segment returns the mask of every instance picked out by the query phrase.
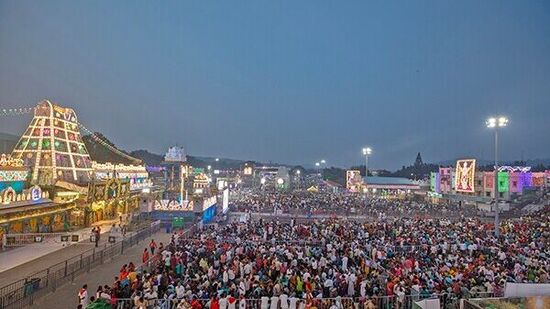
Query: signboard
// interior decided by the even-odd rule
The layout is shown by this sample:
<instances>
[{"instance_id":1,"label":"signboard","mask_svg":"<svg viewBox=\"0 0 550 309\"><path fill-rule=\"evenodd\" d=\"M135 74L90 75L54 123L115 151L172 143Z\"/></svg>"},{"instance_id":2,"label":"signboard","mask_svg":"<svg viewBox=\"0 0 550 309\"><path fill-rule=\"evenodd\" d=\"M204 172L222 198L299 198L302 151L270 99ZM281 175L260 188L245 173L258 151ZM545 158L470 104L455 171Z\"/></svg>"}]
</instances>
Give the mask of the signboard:
<instances>
[{"instance_id":1,"label":"signboard","mask_svg":"<svg viewBox=\"0 0 550 309\"><path fill-rule=\"evenodd\" d=\"M347 170L346 173L346 189L352 192L359 192L361 188L362 182L361 175L359 170Z\"/></svg>"},{"instance_id":2,"label":"signboard","mask_svg":"<svg viewBox=\"0 0 550 309\"><path fill-rule=\"evenodd\" d=\"M439 298L434 298L432 299L426 299L418 301L415 301L413 304L413 309L437 309L441 308Z\"/></svg>"},{"instance_id":3,"label":"signboard","mask_svg":"<svg viewBox=\"0 0 550 309\"><path fill-rule=\"evenodd\" d=\"M220 191L224 190L225 186L226 188L228 184L226 180L224 180L218 179L217 183L217 187L219 191Z\"/></svg>"},{"instance_id":4,"label":"signboard","mask_svg":"<svg viewBox=\"0 0 550 309\"><path fill-rule=\"evenodd\" d=\"M436 187L438 173L435 172L431 172L430 175L430 191L433 192L437 192Z\"/></svg>"},{"instance_id":5,"label":"signboard","mask_svg":"<svg viewBox=\"0 0 550 309\"><path fill-rule=\"evenodd\" d=\"M509 190L509 177L508 172L498 172L498 192L508 192Z\"/></svg>"},{"instance_id":6,"label":"signboard","mask_svg":"<svg viewBox=\"0 0 550 309\"><path fill-rule=\"evenodd\" d=\"M520 181L522 185L522 187L529 187L533 186L532 175L532 173L530 172L522 172L520 175Z\"/></svg>"},{"instance_id":7,"label":"signboard","mask_svg":"<svg viewBox=\"0 0 550 309\"><path fill-rule=\"evenodd\" d=\"M533 186L538 187L543 187L545 184L545 178L544 173L533 173L532 182Z\"/></svg>"},{"instance_id":8,"label":"signboard","mask_svg":"<svg viewBox=\"0 0 550 309\"><path fill-rule=\"evenodd\" d=\"M226 213L228 211L229 197L229 189L225 189L223 192L222 209L222 213Z\"/></svg>"},{"instance_id":9,"label":"signboard","mask_svg":"<svg viewBox=\"0 0 550 309\"><path fill-rule=\"evenodd\" d=\"M458 160L456 164L456 171L455 190L458 192L473 193L475 189L474 187L475 181L475 169L476 159L465 159L463 160Z\"/></svg>"},{"instance_id":10,"label":"signboard","mask_svg":"<svg viewBox=\"0 0 550 309\"><path fill-rule=\"evenodd\" d=\"M172 220L172 228L183 228L185 221L183 217L174 217Z\"/></svg>"},{"instance_id":11,"label":"signboard","mask_svg":"<svg viewBox=\"0 0 550 309\"><path fill-rule=\"evenodd\" d=\"M216 200L216 196L211 196L213 197L205 198L203 200L203 204L202 211L206 211L208 209L212 206L216 204L217 198Z\"/></svg>"}]
</instances>

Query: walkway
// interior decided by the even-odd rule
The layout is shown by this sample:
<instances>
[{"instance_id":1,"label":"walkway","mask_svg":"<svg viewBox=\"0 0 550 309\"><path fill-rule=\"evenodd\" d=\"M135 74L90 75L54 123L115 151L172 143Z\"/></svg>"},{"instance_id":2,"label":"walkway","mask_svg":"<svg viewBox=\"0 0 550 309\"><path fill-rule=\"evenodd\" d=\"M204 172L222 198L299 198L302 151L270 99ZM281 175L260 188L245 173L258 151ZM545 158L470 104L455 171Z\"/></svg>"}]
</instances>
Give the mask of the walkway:
<instances>
[{"instance_id":1,"label":"walkway","mask_svg":"<svg viewBox=\"0 0 550 309\"><path fill-rule=\"evenodd\" d=\"M0 275L2 278L2 286L30 276L53 265L92 249L95 245L89 241L89 236L92 228L86 228L70 234L80 234L82 241L78 243L69 245L64 245L61 243L42 243L32 244L17 248L9 249L5 251L0 251ZM108 233L113 222L104 222L101 225L102 234ZM100 238L100 247L104 247L107 243L108 237L104 236Z\"/></svg>"},{"instance_id":2,"label":"walkway","mask_svg":"<svg viewBox=\"0 0 550 309\"><path fill-rule=\"evenodd\" d=\"M77 295L78 291L84 284L88 284L88 295L94 295L98 286L107 284L112 285L115 276L117 276L122 265L131 262L137 265L141 265L141 260L143 249L148 247L148 244L152 238L158 243L169 243L171 235L162 230L150 237L146 239L139 244L126 250L123 256L117 256L107 263L100 266L87 273L75 278L74 282L70 282L61 286L54 292L37 299L32 307L41 308L74 308L78 305L77 300Z\"/></svg>"}]
</instances>

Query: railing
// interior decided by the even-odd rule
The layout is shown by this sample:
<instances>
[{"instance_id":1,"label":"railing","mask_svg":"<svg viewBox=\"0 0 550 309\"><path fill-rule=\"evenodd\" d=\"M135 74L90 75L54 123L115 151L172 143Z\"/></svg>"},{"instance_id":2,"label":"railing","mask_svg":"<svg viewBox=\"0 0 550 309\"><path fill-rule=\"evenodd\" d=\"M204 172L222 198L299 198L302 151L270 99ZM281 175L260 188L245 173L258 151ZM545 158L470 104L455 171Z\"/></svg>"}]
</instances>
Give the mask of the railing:
<instances>
[{"instance_id":1,"label":"railing","mask_svg":"<svg viewBox=\"0 0 550 309\"><path fill-rule=\"evenodd\" d=\"M81 235L76 233L69 233L63 232L61 233L27 233L9 234L5 234L2 242L4 248L14 247L18 247L34 243L59 243L63 242L62 237L67 237L67 240L64 242L72 242L73 235L78 236L79 241L81 241Z\"/></svg>"},{"instance_id":2,"label":"railing","mask_svg":"<svg viewBox=\"0 0 550 309\"><path fill-rule=\"evenodd\" d=\"M0 288L0 308L21 308L25 306L33 305L34 299L54 291L60 286L69 280L73 282L75 277L103 264L114 257L123 254L124 250L137 244L142 240L147 238L160 229L160 222L154 222L148 227L140 230L118 242L111 244L106 244L100 248L94 248L35 273L25 278L4 286Z\"/></svg>"},{"instance_id":3,"label":"railing","mask_svg":"<svg viewBox=\"0 0 550 309\"><path fill-rule=\"evenodd\" d=\"M445 293L444 294L418 295L389 296L359 297L316 298L306 299L298 298L294 300L288 298L286 306L282 306L278 299L276 305L271 306L271 298L237 300L236 307L249 309L274 308L280 309L287 308L301 308L302 303L304 305L308 304L319 309L328 309L334 306L339 309L370 308L364 303L372 303L374 308L395 309L413 309L415 301L426 299L439 299L441 308L445 308L456 309L460 308L460 300L458 296L453 294ZM180 303L185 301L178 299L144 299L143 301L147 308L170 309L176 309ZM110 302L115 309L128 309L135 308L135 304L134 299L117 299ZM210 299L199 299L194 301L199 303L201 308L207 309L210 308ZM189 304L193 301L186 300ZM241 301L245 304L241 307Z\"/></svg>"}]
</instances>

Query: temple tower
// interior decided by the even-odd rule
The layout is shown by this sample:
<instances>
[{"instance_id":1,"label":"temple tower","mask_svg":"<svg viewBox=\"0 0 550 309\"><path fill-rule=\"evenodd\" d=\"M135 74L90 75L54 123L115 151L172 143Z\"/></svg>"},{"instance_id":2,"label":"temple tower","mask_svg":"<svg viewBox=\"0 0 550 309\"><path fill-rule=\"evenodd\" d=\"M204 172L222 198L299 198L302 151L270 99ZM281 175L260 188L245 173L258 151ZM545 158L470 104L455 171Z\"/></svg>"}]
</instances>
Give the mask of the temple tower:
<instances>
[{"instance_id":1,"label":"temple tower","mask_svg":"<svg viewBox=\"0 0 550 309\"><path fill-rule=\"evenodd\" d=\"M31 170L32 183L43 185L53 185L59 180L79 184L85 184L91 180L93 172L90 157L81 137L77 117L73 109L61 107L47 100L41 100L34 110L34 116L29 125L12 152L12 156L22 160Z\"/></svg>"}]
</instances>

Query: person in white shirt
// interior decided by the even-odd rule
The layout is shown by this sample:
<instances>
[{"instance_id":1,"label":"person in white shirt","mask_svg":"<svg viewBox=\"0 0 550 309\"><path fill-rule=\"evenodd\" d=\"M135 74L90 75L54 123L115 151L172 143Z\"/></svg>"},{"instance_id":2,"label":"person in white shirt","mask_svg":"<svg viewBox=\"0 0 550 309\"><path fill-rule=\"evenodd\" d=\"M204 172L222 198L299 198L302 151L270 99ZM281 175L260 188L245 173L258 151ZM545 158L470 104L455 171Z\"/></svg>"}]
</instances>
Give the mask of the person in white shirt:
<instances>
[{"instance_id":1,"label":"person in white shirt","mask_svg":"<svg viewBox=\"0 0 550 309\"><path fill-rule=\"evenodd\" d=\"M271 297L270 302L270 309L277 309L278 307L279 297L274 295L274 296Z\"/></svg>"},{"instance_id":2,"label":"person in white shirt","mask_svg":"<svg viewBox=\"0 0 550 309\"><path fill-rule=\"evenodd\" d=\"M225 293L223 293L220 298L219 301L219 308L222 309L227 309L228 305L229 304L226 296Z\"/></svg>"},{"instance_id":3,"label":"person in white shirt","mask_svg":"<svg viewBox=\"0 0 550 309\"><path fill-rule=\"evenodd\" d=\"M260 308L263 309L268 309L269 307L269 297L265 296L263 296L261 297L261 301Z\"/></svg>"},{"instance_id":4,"label":"person in white shirt","mask_svg":"<svg viewBox=\"0 0 550 309\"><path fill-rule=\"evenodd\" d=\"M241 280L239 284L239 294L241 295L245 295L247 290L246 287L244 280Z\"/></svg>"},{"instance_id":5,"label":"person in white shirt","mask_svg":"<svg viewBox=\"0 0 550 309\"><path fill-rule=\"evenodd\" d=\"M297 304L298 300L293 294L289 299L289 309L297 309Z\"/></svg>"},{"instance_id":6,"label":"person in white shirt","mask_svg":"<svg viewBox=\"0 0 550 309\"><path fill-rule=\"evenodd\" d=\"M280 308L283 309L288 309L289 307L288 300L288 296L285 291L279 296L280 304Z\"/></svg>"},{"instance_id":7,"label":"person in white shirt","mask_svg":"<svg viewBox=\"0 0 550 309\"><path fill-rule=\"evenodd\" d=\"M79 303L82 304L83 308L86 308L87 304L88 306L89 301L87 289L87 285L85 284L79 291L78 295Z\"/></svg>"},{"instance_id":8,"label":"person in white shirt","mask_svg":"<svg viewBox=\"0 0 550 309\"><path fill-rule=\"evenodd\" d=\"M176 295L177 299L182 299L184 297L185 293L185 289L181 283L180 281L176 287Z\"/></svg>"},{"instance_id":9,"label":"person in white shirt","mask_svg":"<svg viewBox=\"0 0 550 309\"><path fill-rule=\"evenodd\" d=\"M353 273L349 275L347 279L348 283L348 296L350 297L354 297L355 289L355 285L356 277Z\"/></svg>"},{"instance_id":10,"label":"person in white shirt","mask_svg":"<svg viewBox=\"0 0 550 309\"><path fill-rule=\"evenodd\" d=\"M227 269L225 269L222 276L223 283L226 285L229 280L229 275Z\"/></svg>"},{"instance_id":11,"label":"person in white shirt","mask_svg":"<svg viewBox=\"0 0 550 309\"><path fill-rule=\"evenodd\" d=\"M330 297L330 293L333 287L333 279L332 281L331 277L327 277L323 284L324 287L323 292L323 296L326 297Z\"/></svg>"},{"instance_id":12,"label":"person in white shirt","mask_svg":"<svg viewBox=\"0 0 550 309\"><path fill-rule=\"evenodd\" d=\"M347 272L348 268L347 269L348 257L346 256L345 255L342 259L342 270L345 272Z\"/></svg>"},{"instance_id":13,"label":"person in white shirt","mask_svg":"<svg viewBox=\"0 0 550 309\"><path fill-rule=\"evenodd\" d=\"M105 289L100 293L100 298L107 300L111 300L111 296L107 293Z\"/></svg>"},{"instance_id":14,"label":"person in white shirt","mask_svg":"<svg viewBox=\"0 0 550 309\"><path fill-rule=\"evenodd\" d=\"M362 280L360 284L360 295L362 298L366 297L366 288L367 280L365 279L366 280Z\"/></svg>"},{"instance_id":15,"label":"person in white shirt","mask_svg":"<svg viewBox=\"0 0 550 309\"><path fill-rule=\"evenodd\" d=\"M235 274L233 270L234 269L229 268L228 272L227 270L228 275L228 279L231 281L233 281L235 278Z\"/></svg>"},{"instance_id":16,"label":"person in white shirt","mask_svg":"<svg viewBox=\"0 0 550 309\"><path fill-rule=\"evenodd\" d=\"M239 300L239 309L246 309L246 300L244 296L245 295L241 295L241 296Z\"/></svg>"}]
</instances>

